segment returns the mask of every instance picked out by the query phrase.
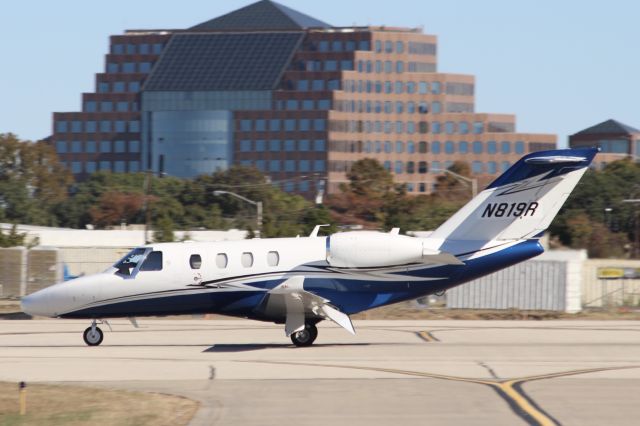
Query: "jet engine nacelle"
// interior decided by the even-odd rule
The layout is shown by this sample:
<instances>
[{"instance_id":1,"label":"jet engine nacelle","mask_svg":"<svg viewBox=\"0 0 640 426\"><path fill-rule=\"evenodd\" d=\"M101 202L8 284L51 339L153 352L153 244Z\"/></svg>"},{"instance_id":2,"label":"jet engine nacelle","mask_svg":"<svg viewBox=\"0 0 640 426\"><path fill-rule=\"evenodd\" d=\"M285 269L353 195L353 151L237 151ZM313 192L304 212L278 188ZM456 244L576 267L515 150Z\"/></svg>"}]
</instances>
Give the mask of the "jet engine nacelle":
<instances>
[{"instance_id":1,"label":"jet engine nacelle","mask_svg":"<svg viewBox=\"0 0 640 426\"><path fill-rule=\"evenodd\" d=\"M370 231L358 231L333 234L327 238L327 251L326 260L331 266L349 268L366 268L391 266L422 262L423 258L423 243L420 239L408 236Z\"/></svg>"}]
</instances>

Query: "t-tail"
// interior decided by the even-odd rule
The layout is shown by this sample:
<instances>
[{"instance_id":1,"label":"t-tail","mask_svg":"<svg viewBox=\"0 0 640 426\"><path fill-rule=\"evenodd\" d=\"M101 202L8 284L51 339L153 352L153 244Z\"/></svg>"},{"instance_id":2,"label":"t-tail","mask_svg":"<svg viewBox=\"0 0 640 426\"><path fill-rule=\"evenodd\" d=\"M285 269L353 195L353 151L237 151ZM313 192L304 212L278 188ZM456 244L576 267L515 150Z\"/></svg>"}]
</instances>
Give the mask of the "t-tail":
<instances>
[{"instance_id":1,"label":"t-tail","mask_svg":"<svg viewBox=\"0 0 640 426\"><path fill-rule=\"evenodd\" d=\"M460 247L464 246L473 250L480 250L503 244L510 241L538 239L549 226L589 166L597 152L597 148L541 151L529 154L522 158L466 205L430 235L429 240L440 241L440 249L447 252L460 253Z\"/></svg>"}]
</instances>

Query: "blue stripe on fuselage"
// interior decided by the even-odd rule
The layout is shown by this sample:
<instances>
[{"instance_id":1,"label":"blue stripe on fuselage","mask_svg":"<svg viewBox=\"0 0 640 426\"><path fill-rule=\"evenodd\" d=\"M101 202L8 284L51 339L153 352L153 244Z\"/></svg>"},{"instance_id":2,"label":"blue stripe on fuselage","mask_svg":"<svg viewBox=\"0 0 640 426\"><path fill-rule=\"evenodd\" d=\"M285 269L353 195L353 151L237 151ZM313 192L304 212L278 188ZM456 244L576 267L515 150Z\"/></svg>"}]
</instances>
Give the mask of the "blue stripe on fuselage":
<instances>
[{"instance_id":1,"label":"blue stripe on fuselage","mask_svg":"<svg viewBox=\"0 0 640 426\"><path fill-rule=\"evenodd\" d=\"M539 255L544 251L537 240L528 240L491 254L466 261L464 265L449 265L425 268L409 271L402 274L408 277L424 277L425 281L367 281L350 279L346 274L344 278L307 278L304 282L304 289L325 298L348 315L369 309L419 297L445 290ZM132 316L146 316L214 313L260 319L265 319L255 310L263 301L266 294L264 289L271 289L282 283L286 279L270 279L247 284L257 287L256 292L247 291L237 292L223 291L199 292L192 294L181 294L137 300L123 301L88 308L62 315L66 318L102 318Z\"/></svg>"}]
</instances>

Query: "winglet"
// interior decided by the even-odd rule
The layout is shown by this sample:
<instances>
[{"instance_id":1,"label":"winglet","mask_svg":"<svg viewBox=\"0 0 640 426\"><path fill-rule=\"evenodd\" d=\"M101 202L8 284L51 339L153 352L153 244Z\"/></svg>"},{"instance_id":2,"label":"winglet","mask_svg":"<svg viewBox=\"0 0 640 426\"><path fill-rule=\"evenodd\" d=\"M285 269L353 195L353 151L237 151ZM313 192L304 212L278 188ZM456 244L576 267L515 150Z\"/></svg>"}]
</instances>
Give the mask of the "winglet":
<instances>
[{"instance_id":1,"label":"winglet","mask_svg":"<svg viewBox=\"0 0 640 426\"><path fill-rule=\"evenodd\" d=\"M317 237L318 235L318 233L321 227L326 227L331 225L329 224L319 224L318 226L317 224L309 235L309 237Z\"/></svg>"}]
</instances>

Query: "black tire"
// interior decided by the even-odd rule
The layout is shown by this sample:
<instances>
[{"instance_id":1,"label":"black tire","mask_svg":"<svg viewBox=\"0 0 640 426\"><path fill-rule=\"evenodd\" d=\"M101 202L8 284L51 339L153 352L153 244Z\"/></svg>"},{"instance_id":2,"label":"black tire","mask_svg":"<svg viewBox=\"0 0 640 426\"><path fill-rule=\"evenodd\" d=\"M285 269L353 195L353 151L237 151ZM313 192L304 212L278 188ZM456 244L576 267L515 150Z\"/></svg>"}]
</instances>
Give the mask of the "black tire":
<instances>
[{"instance_id":1,"label":"black tire","mask_svg":"<svg viewBox=\"0 0 640 426\"><path fill-rule=\"evenodd\" d=\"M293 333L290 337L293 344L298 347L307 347L312 345L316 339L318 334L317 326L310 324L306 324L304 330Z\"/></svg>"},{"instance_id":2,"label":"black tire","mask_svg":"<svg viewBox=\"0 0 640 426\"><path fill-rule=\"evenodd\" d=\"M92 327L89 327L84 331L83 336L84 342L89 346L97 346L101 344L103 340L104 335L102 331L99 327L95 327L95 333L92 332Z\"/></svg>"}]
</instances>

